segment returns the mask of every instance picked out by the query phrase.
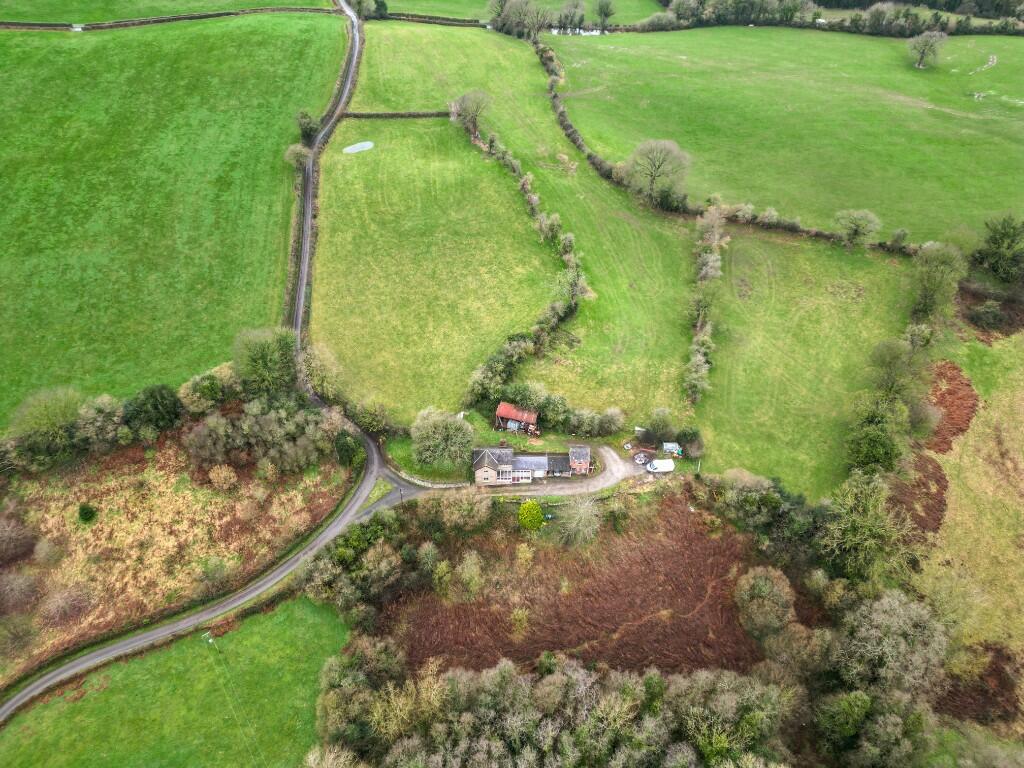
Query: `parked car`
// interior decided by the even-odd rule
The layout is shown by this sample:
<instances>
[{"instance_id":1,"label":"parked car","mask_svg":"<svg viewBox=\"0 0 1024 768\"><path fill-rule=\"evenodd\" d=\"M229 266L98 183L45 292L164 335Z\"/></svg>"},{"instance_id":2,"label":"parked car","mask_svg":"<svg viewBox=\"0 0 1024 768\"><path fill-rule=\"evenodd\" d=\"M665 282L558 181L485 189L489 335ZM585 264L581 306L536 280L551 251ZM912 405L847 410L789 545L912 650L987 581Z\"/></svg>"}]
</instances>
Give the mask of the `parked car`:
<instances>
[{"instance_id":1,"label":"parked car","mask_svg":"<svg viewBox=\"0 0 1024 768\"><path fill-rule=\"evenodd\" d=\"M651 457L647 453L640 452L634 455L634 462L639 465L642 466L648 463Z\"/></svg>"},{"instance_id":2,"label":"parked car","mask_svg":"<svg viewBox=\"0 0 1024 768\"><path fill-rule=\"evenodd\" d=\"M659 474L673 472L675 468L675 462L671 459L660 459L651 461L646 464L646 468L648 472Z\"/></svg>"}]
</instances>

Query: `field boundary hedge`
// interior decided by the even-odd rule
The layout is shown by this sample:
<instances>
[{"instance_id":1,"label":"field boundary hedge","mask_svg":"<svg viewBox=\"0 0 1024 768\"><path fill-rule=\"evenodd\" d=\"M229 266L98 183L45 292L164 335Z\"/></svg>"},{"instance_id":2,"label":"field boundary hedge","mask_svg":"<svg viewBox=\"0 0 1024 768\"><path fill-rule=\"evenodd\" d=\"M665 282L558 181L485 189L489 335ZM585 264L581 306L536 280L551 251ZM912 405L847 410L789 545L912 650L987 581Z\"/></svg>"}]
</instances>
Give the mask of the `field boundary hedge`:
<instances>
[{"instance_id":1,"label":"field boundary hedge","mask_svg":"<svg viewBox=\"0 0 1024 768\"><path fill-rule=\"evenodd\" d=\"M355 119L413 119L436 118L449 118L451 113L447 110L441 111L419 111L397 112L346 112L343 117Z\"/></svg>"},{"instance_id":2,"label":"field boundary hedge","mask_svg":"<svg viewBox=\"0 0 1024 768\"><path fill-rule=\"evenodd\" d=\"M564 70L553 49L535 40L533 46L543 67L549 75L547 90L552 108L565 136L585 157L594 170L609 183L625 189L625 184L616 178L615 170L616 166L591 149L573 123L557 89L563 80ZM747 218L740 211L746 206L742 205L722 205L727 220L767 230L787 232L836 244L845 242L841 234L801 225L798 219L786 219L779 216L775 219ZM684 196L677 210L658 209L665 213L673 213L691 216L699 216L705 213L711 205L693 204ZM916 252L916 246L910 244L895 246L885 242L869 243L869 248L876 248L890 253L908 256Z\"/></svg>"},{"instance_id":3,"label":"field boundary hedge","mask_svg":"<svg viewBox=\"0 0 1024 768\"><path fill-rule=\"evenodd\" d=\"M390 13L381 20L388 20L403 21L415 23L432 24L444 26L469 27L475 27L486 28L487 24L478 19L463 19L450 17L405 13L400 12L398 13Z\"/></svg>"},{"instance_id":4,"label":"field boundary hedge","mask_svg":"<svg viewBox=\"0 0 1024 768\"><path fill-rule=\"evenodd\" d=\"M77 24L70 22L24 22L0 20L0 29L11 29L48 31L71 31L76 28L80 31L97 31L137 27L176 22L203 20L259 14L282 13L311 13L331 15L340 15L341 11L336 8L324 8L295 6L293 7L262 7L229 11L215 11L108 21Z\"/></svg>"}]
</instances>

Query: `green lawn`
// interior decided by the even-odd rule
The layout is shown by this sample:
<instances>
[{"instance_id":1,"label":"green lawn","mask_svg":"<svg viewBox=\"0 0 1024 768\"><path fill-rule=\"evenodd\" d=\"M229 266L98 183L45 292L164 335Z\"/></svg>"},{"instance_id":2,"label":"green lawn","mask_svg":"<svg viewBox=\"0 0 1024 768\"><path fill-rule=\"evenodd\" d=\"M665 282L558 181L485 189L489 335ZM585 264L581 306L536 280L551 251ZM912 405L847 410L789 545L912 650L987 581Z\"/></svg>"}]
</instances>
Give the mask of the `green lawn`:
<instances>
[{"instance_id":1,"label":"green lawn","mask_svg":"<svg viewBox=\"0 0 1024 768\"><path fill-rule=\"evenodd\" d=\"M487 21L490 17L488 0L394 0L388 3L389 11L393 13L410 13ZM610 21L614 24L633 24L665 9L655 0L615 0L614 5L616 12ZM584 0L585 10L585 21L597 24L596 12L597 0ZM564 0L537 0L539 5L550 8L556 15L565 3Z\"/></svg>"},{"instance_id":2,"label":"green lawn","mask_svg":"<svg viewBox=\"0 0 1024 768\"><path fill-rule=\"evenodd\" d=\"M333 16L280 14L254 16L84 34L20 32L0 35L0 70L5 74L0 99L0 268L0 345L5 360L0 370L0 426L24 395L43 387L72 383L87 393L124 395L156 381L174 384L227 358L238 329L280 322L294 203L294 172L282 159L287 146L299 139L295 116L303 108L319 114L329 101L345 51L344 21Z\"/></svg>"},{"instance_id":3,"label":"green lawn","mask_svg":"<svg viewBox=\"0 0 1024 768\"><path fill-rule=\"evenodd\" d=\"M617 405L636 415L659 405L684 411L679 383L690 335L683 313L692 289L691 226L653 213L596 175L560 131L545 95L546 76L529 44L487 31L414 24L372 22L366 25L367 44L353 107L357 110L435 110L467 90L482 89L490 94L493 102L484 120L485 130L494 130L535 177L534 189L540 194L543 209L561 214L565 229L573 232L594 297L583 302L576 318L565 326L574 339L571 355L555 354L541 363L527 365L523 375L567 396L574 404L599 409Z\"/></svg>"},{"instance_id":4,"label":"green lawn","mask_svg":"<svg viewBox=\"0 0 1024 768\"><path fill-rule=\"evenodd\" d=\"M263 7L301 6L306 7L330 7L330 0L5 0L0 6L0 20L83 23L151 17L169 15Z\"/></svg>"},{"instance_id":5,"label":"green lawn","mask_svg":"<svg viewBox=\"0 0 1024 768\"><path fill-rule=\"evenodd\" d=\"M88 675L82 687L45 701L17 715L0 732L0 763L7 768L116 768L168 766L197 768L201 766L295 768L315 739L315 709L320 668L327 657L336 653L346 642L347 629L331 606L318 606L303 598L285 602L272 612L253 616L212 644L196 634L138 658L112 664Z\"/></svg>"},{"instance_id":6,"label":"green lawn","mask_svg":"<svg viewBox=\"0 0 1024 768\"><path fill-rule=\"evenodd\" d=\"M1018 178L1024 165L1024 39L986 36L950 38L936 67L923 71L914 69L903 40L774 28L733 28L698 29L674 34L632 34L603 37L548 37L566 68L567 80L562 89L571 118L592 147L612 161L624 159L640 141L650 138L672 138L693 156L689 187L699 197L718 191L728 201L775 207L785 216L800 216L806 224L830 228L835 211L846 208L870 208L882 218L887 233L901 226L909 229L913 240L941 239L963 227L978 231L985 219L1005 210L1024 208L1024 187ZM993 55L997 65L980 71Z\"/></svg>"},{"instance_id":7,"label":"green lawn","mask_svg":"<svg viewBox=\"0 0 1024 768\"><path fill-rule=\"evenodd\" d=\"M499 347L510 333L528 329L554 296L561 261L550 248L541 244L512 175L469 143L468 137L447 119L424 120L355 120L344 123L332 140L322 162L319 236L312 304L312 337L332 348L340 364L342 389L350 399L383 403L395 417L408 424L427 405L458 411L474 369ZM372 151L344 154L342 148L365 139L376 143Z\"/></svg>"},{"instance_id":8,"label":"green lawn","mask_svg":"<svg viewBox=\"0 0 1024 768\"><path fill-rule=\"evenodd\" d=\"M909 262L850 251L811 241L737 230L723 261L724 273L714 321L715 349L710 391L696 408L696 420L709 446L702 468L715 472L738 466L762 475L780 477L789 489L807 494L813 501L828 493L845 478L845 438L852 416L852 401L858 391L868 388L865 363L872 348L879 340L900 334L908 321L911 299Z\"/></svg>"}]
</instances>

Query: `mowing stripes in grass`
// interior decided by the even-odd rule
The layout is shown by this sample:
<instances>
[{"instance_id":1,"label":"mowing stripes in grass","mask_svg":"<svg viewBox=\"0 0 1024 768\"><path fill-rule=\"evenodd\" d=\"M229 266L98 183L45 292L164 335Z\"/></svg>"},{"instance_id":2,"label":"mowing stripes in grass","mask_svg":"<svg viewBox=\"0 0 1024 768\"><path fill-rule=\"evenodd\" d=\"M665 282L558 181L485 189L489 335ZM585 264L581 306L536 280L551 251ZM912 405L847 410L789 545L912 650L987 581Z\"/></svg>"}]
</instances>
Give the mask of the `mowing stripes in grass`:
<instances>
[{"instance_id":1,"label":"mowing stripes in grass","mask_svg":"<svg viewBox=\"0 0 1024 768\"><path fill-rule=\"evenodd\" d=\"M298 765L315 738L315 703L319 688L319 671L324 661L346 643L347 629L330 605L315 605L304 597L285 602L270 613L253 616L212 643L198 633L140 657L114 663L88 675L82 684L19 713L0 732L0 763L7 768L147 768L154 766L220 766L224 768L291 768Z\"/></svg>"},{"instance_id":2,"label":"mowing stripes in grass","mask_svg":"<svg viewBox=\"0 0 1024 768\"><path fill-rule=\"evenodd\" d=\"M527 330L553 297L561 262L551 249L542 245L512 176L494 160L488 160L454 124L441 120L361 120L342 123L321 163L319 234L313 288L311 333L314 340L331 347L342 366L342 388L350 399L383 403L400 421L410 424L419 410L431 405L450 410L459 409L473 370L501 345L508 334ZM374 142L373 150L344 154L343 147L365 140Z\"/></svg>"},{"instance_id":3,"label":"mowing stripes in grass","mask_svg":"<svg viewBox=\"0 0 1024 768\"><path fill-rule=\"evenodd\" d=\"M945 46L935 68L915 70L903 40L774 28L713 28L666 34L630 34L601 37L547 37L564 65L567 78L562 90L571 118L591 146L610 161L623 160L642 139L673 139L693 156L689 189L699 198L718 191L729 202L752 202L760 209L770 206L809 225L828 228L837 209L870 208L882 218L887 233L899 227L909 228L913 241L963 236L960 227L980 230L985 219L1001 211L1024 207L1024 187L1018 178L1024 166L1024 39L993 36L952 38ZM997 65L981 69L994 56Z\"/></svg>"},{"instance_id":4,"label":"mowing stripes in grass","mask_svg":"<svg viewBox=\"0 0 1024 768\"><path fill-rule=\"evenodd\" d=\"M83 34L21 32L0 34L0 67L5 79L0 96L0 226L0 350L0 426L25 394L42 387L73 383L88 394L127 394L155 381L174 384L227 358L238 329L280 322L294 203L294 170L283 160L286 147L299 139L295 117L300 108L319 114L329 101L344 54L344 21L335 16L274 14Z\"/></svg>"}]
</instances>

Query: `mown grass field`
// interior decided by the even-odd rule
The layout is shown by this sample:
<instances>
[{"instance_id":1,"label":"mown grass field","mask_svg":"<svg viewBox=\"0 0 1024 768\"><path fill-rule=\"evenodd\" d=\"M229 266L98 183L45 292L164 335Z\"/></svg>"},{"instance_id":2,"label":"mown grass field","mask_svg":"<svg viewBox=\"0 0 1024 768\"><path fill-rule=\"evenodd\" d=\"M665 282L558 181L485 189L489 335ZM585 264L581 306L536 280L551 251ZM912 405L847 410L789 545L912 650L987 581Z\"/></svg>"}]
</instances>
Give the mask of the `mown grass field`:
<instances>
[{"instance_id":1,"label":"mown grass field","mask_svg":"<svg viewBox=\"0 0 1024 768\"><path fill-rule=\"evenodd\" d=\"M465 133L445 119L356 121L345 122L332 140L321 167L320 229L312 305L311 337L331 348L341 365L340 383L347 397L363 402L380 402L405 424L427 405L458 411L473 371L514 332L528 329L554 296L561 261L534 230L513 176L471 144ZM372 151L344 154L342 148L365 139L376 143Z\"/></svg>"},{"instance_id":2,"label":"mown grass field","mask_svg":"<svg viewBox=\"0 0 1024 768\"><path fill-rule=\"evenodd\" d=\"M111 664L88 675L82 684L43 701L15 716L0 732L0 763L7 768L149 768L153 766L198 766L294 768L315 740L315 705L322 663L345 644L348 632L333 607L298 598L283 603L271 612L255 615L211 644L198 633L136 658Z\"/></svg>"},{"instance_id":3,"label":"mown grass field","mask_svg":"<svg viewBox=\"0 0 1024 768\"><path fill-rule=\"evenodd\" d=\"M568 333L546 358L525 364L521 378L540 382L578 406L599 409L617 405L627 410L627 426L639 422L656 407L669 407L680 420L692 420L692 412L682 395L682 372L689 346L688 308L693 285L693 222L655 214L597 176L561 134L544 93L545 75L527 44L483 31L390 23L368 25L368 43L354 109L432 109L472 87L488 91L494 99L485 120L534 175L544 209L560 212L566 229L574 232L594 297L583 302L577 317L565 326ZM825 494L842 478L846 421L851 396L865 385L863 369L868 351L880 339L899 332L907 317L906 271L901 264L750 229L738 236L728 256L730 285L720 302L721 331L711 392L696 414L696 423L709 434L708 464L716 470L741 465L759 473L781 476L795 489L813 496ZM738 299L739 284L750 282L748 297Z\"/></svg>"},{"instance_id":4,"label":"mown grass field","mask_svg":"<svg viewBox=\"0 0 1024 768\"><path fill-rule=\"evenodd\" d=\"M174 384L227 358L238 329L277 323L281 317L294 197L294 172L284 159L285 148L299 139L295 114L303 108L319 115L329 101L344 54L344 21L332 16L274 14L83 34L20 32L0 35L0 68L5 74L0 99L0 218L0 345L5 359L0 371L0 426L26 394L51 385L74 384L88 394L127 394L154 382Z\"/></svg>"},{"instance_id":5,"label":"mown grass field","mask_svg":"<svg viewBox=\"0 0 1024 768\"><path fill-rule=\"evenodd\" d=\"M1019 334L988 347L969 345L959 361L979 392L982 401L969 430L955 442L950 453L936 456L949 481L946 516L916 578L917 587L951 619L956 639L965 644L1000 643L1017 653L1024 651L1024 600L1018 587L1024 578L1024 521L1020 515L1024 497L1024 336Z\"/></svg>"},{"instance_id":6,"label":"mown grass field","mask_svg":"<svg viewBox=\"0 0 1024 768\"><path fill-rule=\"evenodd\" d=\"M557 51L568 76L562 90L571 117L592 147L611 161L624 160L640 141L651 138L672 138L693 156L689 187L699 198L718 191L728 202L752 202L760 209L771 206L812 226L829 227L837 209L871 208L883 219L885 235L900 226L909 229L914 242L953 236L963 227L977 232L991 215L1024 206L1024 187L1017 178L1024 163L1024 39L1003 37L965 37L949 39L935 68L915 70L903 40L774 28L731 28L697 29L675 34L545 38ZM996 65L983 69L992 56Z\"/></svg>"},{"instance_id":7,"label":"mown grass field","mask_svg":"<svg viewBox=\"0 0 1024 768\"><path fill-rule=\"evenodd\" d=\"M696 419L710 447L702 469L714 472L738 466L765 476L781 478L786 486L818 500L845 478L845 439L856 393L869 387L865 365L872 347L883 338L899 336L908 320L912 296L909 263L905 260L844 250L813 241L771 235L747 229L737 229L723 260L724 272L717 297L711 390L697 406Z\"/></svg>"},{"instance_id":8,"label":"mown grass field","mask_svg":"<svg viewBox=\"0 0 1024 768\"><path fill-rule=\"evenodd\" d=\"M214 11L232 10L259 7L282 7L286 6L329 7L329 0L5 0L0 7L0 20L11 21L26 21L84 23Z\"/></svg>"},{"instance_id":9,"label":"mown grass field","mask_svg":"<svg viewBox=\"0 0 1024 768\"><path fill-rule=\"evenodd\" d=\"M576 318L566 326L575 341L570 359L557 356L526 366L523 375L569 397L576 405L597 408L618 405L637 415L661 405L682 413L684 408L678 384L690 335L683 314L692 289L691 235L687 224L661 217L640 206L629 195L600 179L561 133L545 95L546 77L531 48L524 42L482 30L375 21L366 25L367 45L353 106L354 110L420 110L444 108L446 102L467 91L481 88L493 98L484 120L484 131L494 131L535 177L534 189L539 193L543 210L560 213L565 230L573 232L594 297L583 302Z\"/></svg>"},{"instance_id":10,"label":"mown grass field","mask_svg":"<svg viewBox=\"0 0 1024 768\"><path fill-rule=\"evenodd\" d=\"M411 13L487 21L490 17L488 0L395 0L387 5L391 13ZM638 22L664 9L656 0L615 0L614 5L616 12L610 21L614 24L630 24ZM586 22L597 24L596 10L597 0L584 0ZM556 16L564 4L564 0L538 0L541 6L550 8Z\"/></svg>"}]
</instances>

